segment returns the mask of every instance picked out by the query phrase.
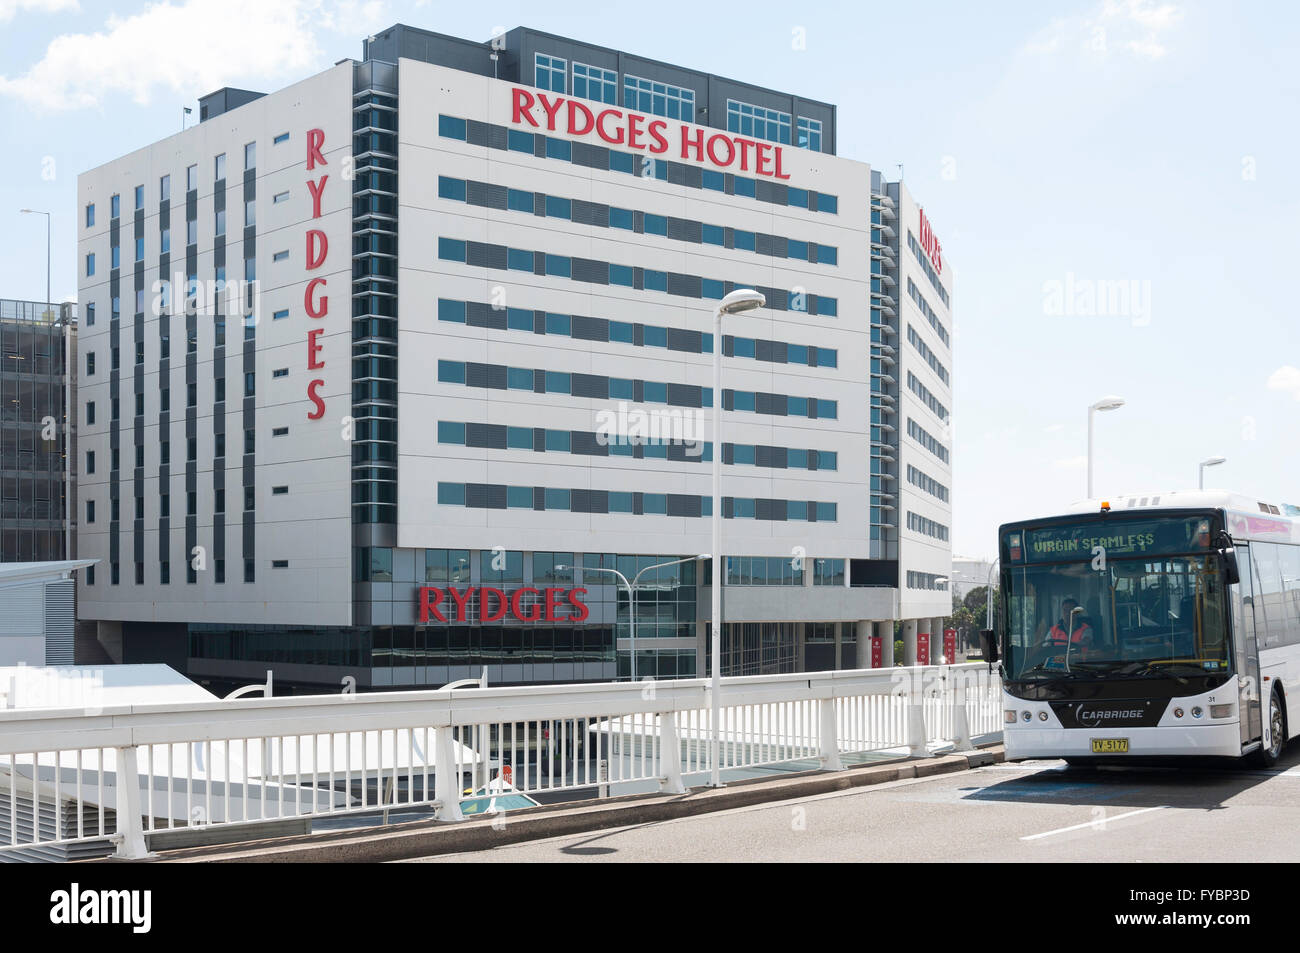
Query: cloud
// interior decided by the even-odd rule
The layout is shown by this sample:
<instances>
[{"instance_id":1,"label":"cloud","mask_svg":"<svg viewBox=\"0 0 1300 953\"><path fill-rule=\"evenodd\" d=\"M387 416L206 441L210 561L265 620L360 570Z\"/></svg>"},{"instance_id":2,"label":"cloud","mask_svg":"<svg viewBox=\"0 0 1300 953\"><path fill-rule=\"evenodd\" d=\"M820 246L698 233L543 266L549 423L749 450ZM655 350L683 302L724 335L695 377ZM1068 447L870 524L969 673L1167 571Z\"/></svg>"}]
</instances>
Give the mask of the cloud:
<instances>
[{"instance_id":1,"label":"cloud","mask_svg":"<svg viewBox=\"0 0 1300 953\"><path fill-rule=\"evenodd\" d=\"M1289 365L1284 365L1277 370L1268 378L1267 385L1268 389L1290 393L1296 400L1300 402L1300 369Z\"/></svg>"},{"instance_id":2,"label":"cloud","mask_svg":"<svg viewBox=\"0 0 1300 953\"><path fill-rule=\"evenodd\" d=\"M148 104L155 95L192 98L225 86L280 79L323 65L315 34L320 30L351 30L356 41L366 34L362 23L374 24L387 8L375 0L192 0L176 3L164 0L126 18L111 15L100 32L61 35L52 40L40 60L19 76L0 76L0 93L39 109L52 111L97 107L114 94L125 94L138 104ZM0 0L0 12L13 3L53 5L63 0Z\"/></svg>"},{"instance_id":3,"label":"cloud","mask_svg":"<svg viewBox=\"0 0 1300 953\"><path fill-rule=\"evenodd\" d=\"M28 12L53 13L65 11L77 11L79 7L78 0L0 0L0 22L6 22L12 19L19 11Z\"/></svg>"},{"instance_id":4,"label":"cloud","mask_svg":"<svg viewBox=\"0 0 1300 953\"><path fill-rule=\"evenodd\" d=\"M1123 50L1140 59L1158 60L1168 52L1162 36L1173 30L1182 20L1183 12L1175 3L1158 3L1151 0L1102 0L1090 15L1055 18L1024 44L1024 52L1036 55L1055 55L1071 49L1087 53L1095 57L1105 58L1111 50Z\"/></svg>"}]
</instances>

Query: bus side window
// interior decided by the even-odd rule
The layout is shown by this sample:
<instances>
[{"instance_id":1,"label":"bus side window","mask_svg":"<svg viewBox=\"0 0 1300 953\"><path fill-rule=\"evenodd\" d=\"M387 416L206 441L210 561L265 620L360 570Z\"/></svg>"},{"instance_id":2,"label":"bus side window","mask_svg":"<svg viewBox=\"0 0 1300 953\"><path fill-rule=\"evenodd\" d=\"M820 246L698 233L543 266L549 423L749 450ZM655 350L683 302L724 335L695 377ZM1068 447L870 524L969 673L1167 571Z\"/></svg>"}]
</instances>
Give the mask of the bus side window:
<instances>
[{"instance_id":1,"label":"bus side window","mask_svg":"<svg viewBox=\"0 0 1300 953\"><path fill-rule=\"evenodd\" d=\"M1300 644L1300 545L1281 544L1276 548L1280 551L1285 614L1283 644L1290 645Z\"/></svg>"}]
</instances>

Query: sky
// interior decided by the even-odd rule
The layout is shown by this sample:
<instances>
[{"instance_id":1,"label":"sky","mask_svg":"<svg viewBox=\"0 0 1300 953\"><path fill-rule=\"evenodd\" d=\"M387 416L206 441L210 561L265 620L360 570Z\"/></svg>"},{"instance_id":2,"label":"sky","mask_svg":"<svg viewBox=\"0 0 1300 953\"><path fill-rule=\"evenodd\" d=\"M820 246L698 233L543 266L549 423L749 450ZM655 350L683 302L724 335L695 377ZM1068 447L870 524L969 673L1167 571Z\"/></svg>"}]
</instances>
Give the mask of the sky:
<instances>
[{"instance_id":1,"label":"sky","mask_svg":"<svg viewBox=\"0 0 1300 953\"><path fill-rule=\"evenodd\" d=\"M0 297L44 300L44 217L18 214L23 206L52 211L54 300L75 299L76 175L181 128L182 108L223 85L271 91L360 53L363 37L398 22L479 40L521 24L837 104L840 153L903 179L927 211L954 277L952 545L961 556L992 556L1000 522L1052 513L1085 496L1087 407L1104 396L1121 395L1126 406L1096 416L1095 496L1195 487L1198 461L1222 454L1228 463L1206 471L1206 486L1231 488L1270 502L1300 503L1300 325L1293 310L1300 190L1291 165L1299 155L1300 6L1287 3L1208 3L1114 0L1077 2L706 4L659 0L654 4L389 2L385 0L173 0L157 3L80 0L0 0L0 216Z\"/></svg>"}]
</instances>

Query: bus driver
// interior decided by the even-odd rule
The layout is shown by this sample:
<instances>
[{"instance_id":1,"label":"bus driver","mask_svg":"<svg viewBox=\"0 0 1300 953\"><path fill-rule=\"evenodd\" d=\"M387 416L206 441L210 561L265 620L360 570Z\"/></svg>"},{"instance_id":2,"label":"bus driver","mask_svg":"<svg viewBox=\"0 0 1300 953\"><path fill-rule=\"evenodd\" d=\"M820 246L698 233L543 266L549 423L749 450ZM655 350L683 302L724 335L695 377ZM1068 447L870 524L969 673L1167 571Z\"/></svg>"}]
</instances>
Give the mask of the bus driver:
<instances>
[{"instance_id":1,"label":"bus driver","mask_svg":"<svg viewBox=\"0 0 1300 953\"><path fill-rule=\"evenodd\" d=\"M1044 639L1044 643L1057 642L1063 643L1068 641L1076 645L1092 643L1093 632L1078 602L1072 597L1067 597L1062 602L1061 609L1063 618L1058 620Z\"/></svg>"}]
</instances>

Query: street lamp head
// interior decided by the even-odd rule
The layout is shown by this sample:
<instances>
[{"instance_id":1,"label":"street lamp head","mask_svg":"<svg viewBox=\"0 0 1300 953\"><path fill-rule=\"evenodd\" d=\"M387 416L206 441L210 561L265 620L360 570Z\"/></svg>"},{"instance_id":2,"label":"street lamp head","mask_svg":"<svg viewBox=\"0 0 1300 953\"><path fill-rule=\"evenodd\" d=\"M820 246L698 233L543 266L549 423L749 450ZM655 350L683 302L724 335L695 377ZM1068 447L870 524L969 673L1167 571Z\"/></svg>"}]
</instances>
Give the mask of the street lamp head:
<instances>
[{"instance_id":1,"label":"street lamp head","mask_svg":"<svg viewBox=\"0 0 1300 953\"><path fill-rule=\"evenodd\" d=\"M1215 456L1202 461L1200 465L1203 467L1207 467L1219 465L1226 462L1227 458L1223 456Z\"/></svg>"},{"instance_id":2,"label":"street lamp head","mask_svg":"<svg viewBox=\"0 0 1300 953\"><path fill-rule=\"evenodd\" d=\"M722 299L717 308L719 314L731 315L765 306L766 300L763 294L753 289L739 288L729 293Z\"/></svg>"},{"instance_id":3,"label":"street lamp head","mask_svg":"<svg viewBox=\"0 0 1300 953\"><path fill-rule=\"evenodd\" d=\"M1093 404L1089 409L1100 411L1109 411L1117 409L1125 404L1125 399L1115 396L1107 396Z\"/></svg>"}]
</instances>

